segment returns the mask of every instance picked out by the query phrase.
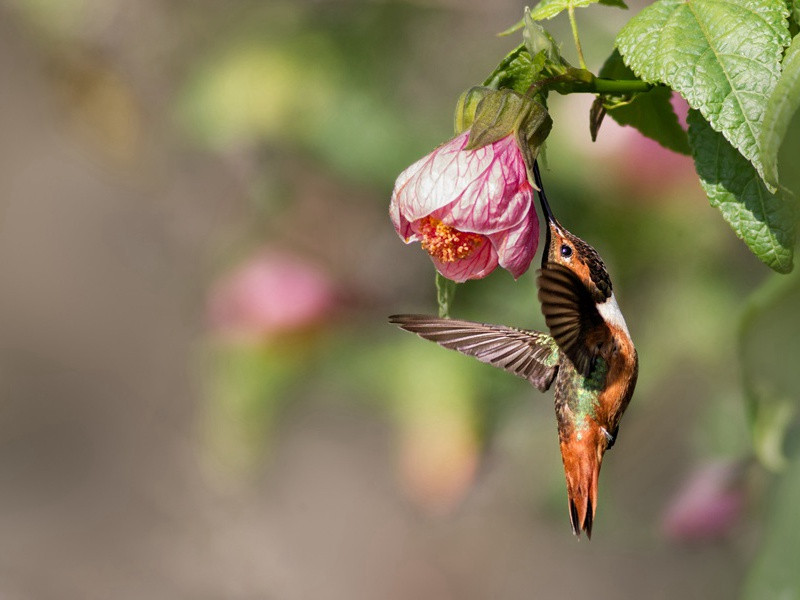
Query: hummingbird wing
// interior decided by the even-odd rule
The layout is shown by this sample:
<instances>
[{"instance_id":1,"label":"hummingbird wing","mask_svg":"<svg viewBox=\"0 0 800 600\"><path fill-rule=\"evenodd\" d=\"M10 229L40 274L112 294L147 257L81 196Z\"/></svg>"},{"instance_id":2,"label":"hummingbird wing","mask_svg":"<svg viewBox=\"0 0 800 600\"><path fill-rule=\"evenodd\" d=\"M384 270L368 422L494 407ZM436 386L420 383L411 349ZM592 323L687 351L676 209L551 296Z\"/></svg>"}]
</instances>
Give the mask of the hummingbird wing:
<instances>
[{"instance_id":1,"label":"hummingbird wing","mask_svg":"<svg viewBox=\"0 0 800 600\"><path fill-rule=\"evenodd\" d=\"M559 349L552 337L545 333L463 320L438 318L434 316L407 314L390 316L388 320L404 329L443 346L476 358L480 361L503 369L528 381L540 391L546 391L550 386L558 370Z\"/></svg>"},{"instance_id":2,"label":"hummingbird wing","mask_svg":"<svg viewBox=\"0 0 800 600\"><path fill-rule=\"evenodd\" d=\"M590 375L599 352L598 340L604 339L607 327L595 304L590 292L579 278L568 268L556 263L549 262L540 270L537 282L539 289L538 295L546 323L557 345L573 363L577 371L586 378Z\"/></svg>"}]
</instances>

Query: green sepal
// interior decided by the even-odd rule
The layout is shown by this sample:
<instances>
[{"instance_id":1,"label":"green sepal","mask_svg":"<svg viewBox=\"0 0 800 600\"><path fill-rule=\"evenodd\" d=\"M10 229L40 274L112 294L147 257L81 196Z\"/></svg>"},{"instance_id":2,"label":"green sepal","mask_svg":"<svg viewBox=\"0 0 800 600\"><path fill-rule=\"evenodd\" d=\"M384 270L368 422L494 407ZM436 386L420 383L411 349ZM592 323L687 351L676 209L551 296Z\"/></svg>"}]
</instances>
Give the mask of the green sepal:
<instances>
[{"instance_id":1,"label":"green sepal","mask_svg":"<svg viewBox=\"0 0 800 600\"><path fill-rule=\"evenodd\" d=\"M532 57L525 45L521 44L507 55L484 81L483 86L493 89L502 89L507 88L522 93L526 92L530 86L542 71L545 61L544 56Z\"/></svg>"},{"instance_id":2,"label":"green sepal","mask_svg":"<svg viewBox=\"0 0 800 600\"><path fill-rule=\"evenodd\" d=\"M523 154L529 173L529 179L533 181L532 171L534 162L542 148L552 128L552 119L544 106L537 102L532 102L527 117L523 122L521 127L517 130L517 142Z\"/></svg>"},{"instance_id":3,"label":"green sepal","mask_svg":"<svg viewBox=\"0 0 800 600\"><path fill-rule=\"evenodd\" d=\"M455 113L454 126L457 135L465 131L471 127L474 121L477 108L479 104L488 94L494 92L491 88L480 86L475 86L461 94L458 100Z\"/></svg>"},{"instance_id":4,"label":"green sepal","mask_svg":"<svg viewBox=\"0 0 800 600\"><path fill-rule=\"evenodd\" d=\"M496 142L513 133L517 134L517 142L526 160L526 164L531 168L540 148L552 128L552 121L545 107L528 96L506 89L487 94L478 105L466 150L473 150Z\"/></svg>"},{"instance_id":5,"label":"green sepal","mask_svg":"<svg viewBox=\"0 0 800 600\"><path fill-rule=\"evenodd\" d=\"M496 142L517 130L528 113L532 99L526 96L507 89L502 89L485 96L478 105L467 146L465 150L473 150Z\"/></svg>"}]
</instances>

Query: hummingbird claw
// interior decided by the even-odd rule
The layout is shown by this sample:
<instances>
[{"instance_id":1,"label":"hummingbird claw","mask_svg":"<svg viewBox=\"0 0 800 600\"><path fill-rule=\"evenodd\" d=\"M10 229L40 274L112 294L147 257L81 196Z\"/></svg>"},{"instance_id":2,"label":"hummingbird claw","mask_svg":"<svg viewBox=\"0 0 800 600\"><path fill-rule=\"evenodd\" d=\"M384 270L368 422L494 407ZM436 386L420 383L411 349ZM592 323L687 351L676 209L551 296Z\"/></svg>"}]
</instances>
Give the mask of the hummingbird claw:
<instances>
[{"instance_id":1,"label":"hummingbird claw","mask_svg":"<svg viewBox=\"0 0 800 600\"><path fill-rule=\"evenodd\" d=\"M609 448L614 442L614 436L610 433L608 431L605 427L599 427L606 438L606 439L609 445Z\"/></svg>"}]
</instances>

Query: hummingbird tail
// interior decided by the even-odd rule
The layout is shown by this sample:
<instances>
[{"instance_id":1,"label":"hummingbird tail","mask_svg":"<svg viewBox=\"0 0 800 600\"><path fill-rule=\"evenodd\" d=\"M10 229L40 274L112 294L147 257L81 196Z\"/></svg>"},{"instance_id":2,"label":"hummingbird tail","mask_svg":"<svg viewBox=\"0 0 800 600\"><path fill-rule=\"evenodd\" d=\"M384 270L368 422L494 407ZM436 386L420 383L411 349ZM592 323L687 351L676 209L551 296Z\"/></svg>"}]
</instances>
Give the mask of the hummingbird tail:
<instances>
[{"instance_id":1,"label":"hummingbird tail","mask_svg":"<svg viewBox=\"0 0 800 600\"><path fill-rule=\"evenodd\" d=\"M597 440L590 432L582 432L581 439L574 437L562 445L562 455L566 478L570 519L574 535L580 537L581 530L591 539L592 527L595 514L598 494L598 481L604 447L601 440Z\"/></svg>"}]
</instances>

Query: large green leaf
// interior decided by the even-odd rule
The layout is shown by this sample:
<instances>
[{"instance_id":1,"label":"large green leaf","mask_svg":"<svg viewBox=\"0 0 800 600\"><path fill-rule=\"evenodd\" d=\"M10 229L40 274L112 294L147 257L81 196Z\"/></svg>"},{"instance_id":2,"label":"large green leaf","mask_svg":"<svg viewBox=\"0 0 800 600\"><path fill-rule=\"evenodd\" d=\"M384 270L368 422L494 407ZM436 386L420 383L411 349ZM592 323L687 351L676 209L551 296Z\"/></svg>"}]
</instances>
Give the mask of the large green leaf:
<instances>
[{"instance_id":1,"label":"large green leaf","mask_svg":"<svg viewBox=\"0 0 800 600\"><path fill-rule=\"evenodd\" d=\"M789 468L777 484L777 488L770 504L764 540L746 582L743 598L747 600L779 599L800 600L800 569L798 569L798 557L800 557L800 529L797 525L797 504L800 497L800 453L796 452Z\"/></svg>"},{"instance_id":2,"label":"large green leaf","mask_svg":"<svg viewBox=\"0 0 800 600\"><path fill-rule=\"evenodd\" d=\"M781 75L768 101L760 138L761 160L764 166L764 177L767 182L777 187L778 183L778 152L787 130L791 118L800 105L800 38L795 38L792 42L787 51L783 62Z\"/></svg>"},{"instance_id":3,"label":"large green leaf","mask_svg":"<svg viewBox=\"0 0 800 600\"><path fill-rule=\"evenodd\" d=\"M592 4L598 3L609 6L614 6L626 9L628 8L623 0L543 0L531 10L531 17L535 20L540 20L551 19L561 12L570 8L576 8L588 6Z\"/></svg>"},{"instance_id":4,"label":"large green leaf","mask_svg":"<svg viewBox=\"0 0 800 600\"><path fill-rule=\"evenodd\" d=\"M711 204L719 209L738 237L743 240L755 255L774 270L783 273L791 272L795 232L795 211L789 198L769 191L750 163L717 132L713 130L697 111L693 110L689 114L689 138L698 175Z\"/></svg>"},{"instance_id":5,"label":"large green leaf","mask_svg":"<svg viewBox=\"0 0 800 600\"><path fill-rule=\"evenodd\" d=\"M680 125L670 102L672 91L665 86L655 86L650 91L637 94L630 102L614 107L607 107L608 114L620 125L634 127L644 135L656 141L666 148L682 154L691 154L686 132ZM632 79L636 76L623 62L619 53L616 49L606 61L599 73L599 77L622 80Z\"/></svg>"},{"instance_id":6,"label":"large green leaf","mask_svg":"<svg viewBox=\"0 0 800 600\"><path fill-rule=\"evenodd\" d=\"M625 61L639 77L649 82L661 82L680 92L692 107L698 109L715 130L719 132L755 166L759 174L763 176L763 166L760 159L759 142L766 101L777 84L783 48L789 43L787 19L788 11L784 0L659 0L635 16L618 34L616 43Z\"/></svg>"},{"instance_id":7,"label":"large green leaf","mask_svg":"<svg viewBox=\"0 0 800 600\"><path fill-rule=\"evenodd\" d=\"M794 37L797 33L797 26L800 25L800 1L796 0L788 0L789 10L790 10L790 31ZM791 27L795 27L793 31Z\"/></svg>"}]
</instances>

